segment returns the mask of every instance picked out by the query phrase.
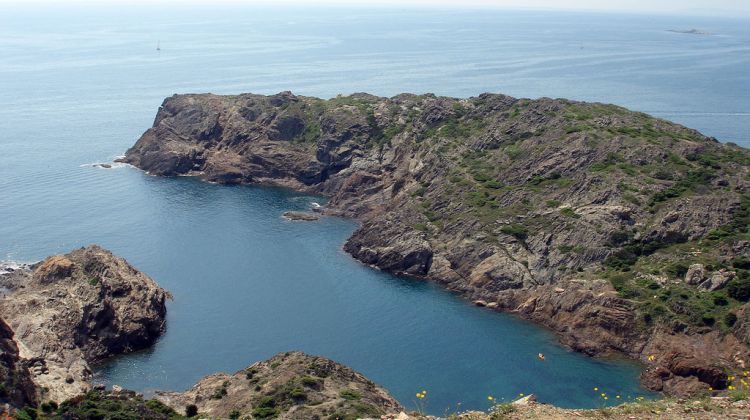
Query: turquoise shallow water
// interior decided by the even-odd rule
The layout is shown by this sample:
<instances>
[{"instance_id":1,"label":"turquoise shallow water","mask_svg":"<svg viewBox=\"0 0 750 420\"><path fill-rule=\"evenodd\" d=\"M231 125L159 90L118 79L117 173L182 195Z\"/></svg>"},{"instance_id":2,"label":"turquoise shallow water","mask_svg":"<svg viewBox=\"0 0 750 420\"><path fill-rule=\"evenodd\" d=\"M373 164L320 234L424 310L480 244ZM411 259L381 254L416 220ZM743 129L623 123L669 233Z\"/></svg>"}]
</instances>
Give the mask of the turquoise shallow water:
<instances>
[{"instance_id":1,"label":"turquoise shallow water","mask_svg":"<svg viewBox=\"0 0 750 420\"><path fill-rule=\"evenodd\" d=\"M613 102L685 123L721 139L747 145L750 123L748 77L750 25L739 20L512 12L448 12L416 10L143 9L8 9L0 15L0 260L32 261L88 243L99 243L123 256L175 294L169 306L168 331L152 350L118 358L98 369L99 380L141 390L184 389L204 375L218 371L234 371L277 352L296 349L327 356L351 366L387 388L407 406L418 390L429 390L428 410L441 415L447 407L487 408L486 395L509 399L520 393L537 393L541 400L569 407L599 406L593 387L625 396L639 396L638 367L627 362L594 360L562 349L548 332L512 317L476 308L427 283L395 278L360 265L339 249L356 225L353 221L329 218L313 223L286 222L279 216L288 209L306 209L316 198L277 189L215 186L184 178L156 179L126 166L108 170L90 166L122 154L152 122L161 99L176 92L269 93L285 90L326 97L360 90L388 96L405 90L467 97L487 90L534 98L541 95ZM695 27L716 33L709 37L669 33L665 29ZM540 350L548 356L544 364L535 359ZM158 39L163 51L154 51Z\"/></svg>"}]
</instances>

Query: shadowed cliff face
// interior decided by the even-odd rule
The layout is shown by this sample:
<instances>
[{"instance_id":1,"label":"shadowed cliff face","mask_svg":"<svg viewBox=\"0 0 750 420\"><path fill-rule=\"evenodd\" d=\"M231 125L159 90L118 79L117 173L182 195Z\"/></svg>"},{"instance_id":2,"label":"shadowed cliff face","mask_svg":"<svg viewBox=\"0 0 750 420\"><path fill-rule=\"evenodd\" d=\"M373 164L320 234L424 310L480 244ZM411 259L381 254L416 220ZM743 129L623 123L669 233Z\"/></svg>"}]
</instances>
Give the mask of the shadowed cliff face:
<instances>
[{"instance_id":1,"label":"shadowed cliff face","mask_svg":"<svg viewBox=\"0 0 750 420\"><path fill-rule=\"evenodd\" d=\"M648 362L647 386L676 394L726 386L725 368L737 367L749 356L742 343L747 341L743 288L750 275L738 261L748 253L749 172L750 156L743 148L722 144L684 127L611 105L547 99L529 100L489 94L467 99L402 94L389 99L361 94L327 100L296 96L288 92L270 96L176 95L165 100L152 126L127 153L124 160L155 175L194 175L216 183L254 183L283 186L330 196L326 213L359 218L363 223L343 247L360 261L394 273L431 279L487 307L516 312L558 331L566 345L593 355L615 350ZM730 315L740 315L736 326ZM658 347L658 358L648 352Z\"/></svg>"},{"instance_id":2,"label":"shadowed cliff face","mask_svg":"<svg viewBox=\"0 0 750 420\"><path fill-rule=\"evenodd\" d=\"M89 246L64 255L52 256L28 269L18 269L0 276L0 286L11 290L0 302L0 315L15 332L14 343L18 349L18 354L29 369L40 401L61 401L90 390L90 364L116 354L137 350L149 346L163 333L165 326L167 292L157 286L150 278L136 270L124 260L97 246Z\"/></svg>"},{"instance_id":3,"label":"shadowed cliff face","mask_svg":"<svg viewBox=\"0 0 750 420\"><path fill-rule=\"evenodd\" d=\"M22 408L26 406L35 406L37 402L36 393L28 368L19 356L18 346L13 339L13 333L9 326L0 318L0 404L8 404L12 407L18 408Z\"/></svg>"}]
</instances>

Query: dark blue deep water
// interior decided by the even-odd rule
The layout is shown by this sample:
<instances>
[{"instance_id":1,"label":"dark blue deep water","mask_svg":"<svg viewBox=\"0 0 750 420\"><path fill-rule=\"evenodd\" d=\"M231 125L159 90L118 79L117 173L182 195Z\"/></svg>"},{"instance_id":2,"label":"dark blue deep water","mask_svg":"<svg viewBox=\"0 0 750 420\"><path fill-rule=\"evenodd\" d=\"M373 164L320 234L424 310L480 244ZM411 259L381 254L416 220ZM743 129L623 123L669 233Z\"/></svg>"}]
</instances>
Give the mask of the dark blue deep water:
<instances>
[{"instance_id":1,"label":"dark blue deep water","mask_svg":"<svg viewBox=\"0 0 750 420\"><path fill-rule=\"evenodd\" d=\"M168 8L72 9L20 9L0 4L0 260L32 261L90 243L99 243L127 259L172 292L166 335L150 350L116 359L98 370L99 380L147 392L157 389L183 390L208 373L237 370L281 351L300 349L348 364L387 388L407 406L417 391L429 390L428 411L441 415L447 407L487 408L487 394L508 400L521 393L536 393L542 401L573 407L600 406L593 387L628 398L639 395L638 366L622 361L590 359L561 348L550 333L513 317L476 308L427 283L395 278L362 266L340 250L356 223L330 217L314 223L288 222L279 217L288 209L306 209L318 198L276 189L214 186L191 179L155 179L127 166L101 170L89 164L111 161L126 150L150 124L163 97L184 92L273 93L283 90L324 97L359 91L390 95L405 91L467 96L489 91L529 97L548 96L612 102L684 123L722 140L748 145L750 129L750 22L742 20L493 11L229 9ZM695 28L714 33L710 36L676 34L664 30ZM535 359L538 351L548 355L545 363Z\"/></svg>"}]
</instances>

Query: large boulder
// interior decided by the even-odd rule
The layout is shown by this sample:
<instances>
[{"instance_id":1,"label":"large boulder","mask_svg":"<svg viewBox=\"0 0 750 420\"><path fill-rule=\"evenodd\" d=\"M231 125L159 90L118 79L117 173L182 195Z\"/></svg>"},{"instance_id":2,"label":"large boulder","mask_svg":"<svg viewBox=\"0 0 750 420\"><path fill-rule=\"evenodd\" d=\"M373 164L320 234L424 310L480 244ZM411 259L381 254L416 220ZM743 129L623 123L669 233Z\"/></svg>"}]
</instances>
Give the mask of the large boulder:
<instances>
[{"instance_id":1,"label":"large boulder","mask_svg":"<svg viewBox=\"0 0 750 420\"><path fill-rule=\"evenodd\" d=\"M690 285L697 285L703 282L706 278L707 272L703 264L693 264L689 266L688 270L685 275L684 282Z\"/></svg>"},{"instance_id":2,"label":"large boulder","mask_svg":"<svg viewBox=\"0 0 750 420\"><path fill-rule=\"evenodd\" d=\"M39 389L48 389L43 398L58 402L90 390L91 365L112 355L129 352L150 346L165 331L166 301L169 295L151 279L131 266L123 259L100 247L92 245L61 256L52 256L26 270L15 270L6 284L14 290L0 301L0 315L13 329L20 356L29 360L33 380Z\"/></svg>"},{"instance_id":3,"label":"large boulder","mask_svg":"<svg viewBox=\"0 0 750 420\"><path fill-rule=\"evenodd\" d=\"M735 271L730 271L722 269L711 274L709 278L699 285L699 287L705 290L710 291L714 291L724 287L729 281L733 279L736 275Z\"/></svg>"}]
</instances>

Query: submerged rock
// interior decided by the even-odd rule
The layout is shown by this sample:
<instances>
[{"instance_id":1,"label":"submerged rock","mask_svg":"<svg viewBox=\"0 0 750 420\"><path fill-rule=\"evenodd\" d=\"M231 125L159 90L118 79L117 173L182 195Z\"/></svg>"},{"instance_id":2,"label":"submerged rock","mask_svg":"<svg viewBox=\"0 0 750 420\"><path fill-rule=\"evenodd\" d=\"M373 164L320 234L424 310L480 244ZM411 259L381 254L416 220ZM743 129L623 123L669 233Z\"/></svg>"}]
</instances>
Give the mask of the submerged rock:
<instances>
[{"instance_id":1,"label":"submerged rock","mask_svg":"<svg viewBox=\"0 0 750 420\"><path fill-rule=\"evenodd\" d=\"M283 213L283 217L291 220L310 221L314 221L319 219L321 217L317 214L304 212L292 211L288 211Z\"/></svg>"}]
</instances>

